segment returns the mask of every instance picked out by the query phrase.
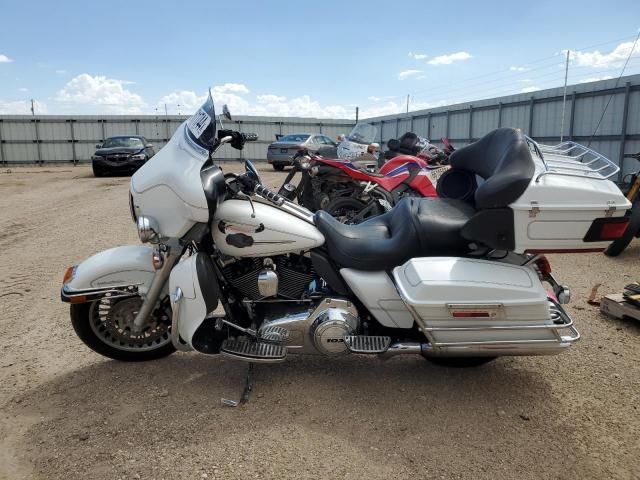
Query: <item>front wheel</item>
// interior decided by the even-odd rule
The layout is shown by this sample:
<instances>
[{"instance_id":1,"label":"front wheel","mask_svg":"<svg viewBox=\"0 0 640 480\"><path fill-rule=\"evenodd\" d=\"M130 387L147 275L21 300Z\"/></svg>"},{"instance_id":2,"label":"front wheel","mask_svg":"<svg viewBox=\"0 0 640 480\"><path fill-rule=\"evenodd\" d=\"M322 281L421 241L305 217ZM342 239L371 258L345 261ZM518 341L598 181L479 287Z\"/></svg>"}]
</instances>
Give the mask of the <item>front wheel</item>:
<instances>
[{"instance_id":1,"label":"front wheel","mask_svg":"<svg viewBox=\"0 0 640 480\"><path fill-rule=\"evenodd\" d=\"M635 201L632 207L632 211L627 228L625 230L622 236L611 243L604 252L606 256L614 257L619 255L627 247L634 237L640 230L640 201Z\"/></svg>"},{"instance_id":2,"label":"front wheel","mask_svg":"<svg viewBox=\"0 0 640 480\"><path fill-rule=\"evenodd\" d=\"M273 169L276 171L283 171L285 166L284 164L273 164Z\"/></svg>"},{"instance_id":3,"label":"front wheel","mask_svg":"<svg viewBox=\"0 0 640 480\"><path fill-rule=\"evenodd\" d=\"M170 335L171 315L171 309L168 297L160 301L150 317L147 324L141 332L134 333L132 328L134 319L142 303L142 298L134 297L112 300L106 297L94 302L71 305L71 323L78 337L90 348L101 355L114 359L124 361L144 361L157 359L169 355L175 351Z\"/></svg>"}]
</instances>

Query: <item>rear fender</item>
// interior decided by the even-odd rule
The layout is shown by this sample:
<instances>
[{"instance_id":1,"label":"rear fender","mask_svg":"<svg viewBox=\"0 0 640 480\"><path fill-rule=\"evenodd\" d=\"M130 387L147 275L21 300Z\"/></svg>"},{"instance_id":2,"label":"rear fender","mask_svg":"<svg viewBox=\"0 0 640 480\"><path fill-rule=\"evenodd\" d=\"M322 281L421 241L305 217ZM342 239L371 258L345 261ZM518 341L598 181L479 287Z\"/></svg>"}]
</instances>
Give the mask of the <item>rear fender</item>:
<instances>
[{"instance_id":1,"label":"rear fender","mask_svg":"<svg viewBox=\"0 0 640 480\"><path fill-rule=\"evenodd\" d=\"M214 311L217 306L219 298L215 273L213 266L208 256L201 252L179 262L172 270L169 280L169 288L175 322L172 328L177 328L181 340L187 343L190 347L194 348L192 342L194 334L202 324L208 312ZM181 294L177 294L179 288Z\"/></svg>"},{"instance_id":2,"label":"rear fender","mask_svg":"<svg viewBox=\"0 0 640 480\"><path fill-rule=\"evenodd\" d=\"M62 300L77 303L94 300L102 294L106 292L132 287L138 293L143 296L147 293L155 274L152 262L153 248L145 245L128 245L112 248L95 254L73 268L73 272L63 285L62 292Z\"/></svg>"}]
</instances>

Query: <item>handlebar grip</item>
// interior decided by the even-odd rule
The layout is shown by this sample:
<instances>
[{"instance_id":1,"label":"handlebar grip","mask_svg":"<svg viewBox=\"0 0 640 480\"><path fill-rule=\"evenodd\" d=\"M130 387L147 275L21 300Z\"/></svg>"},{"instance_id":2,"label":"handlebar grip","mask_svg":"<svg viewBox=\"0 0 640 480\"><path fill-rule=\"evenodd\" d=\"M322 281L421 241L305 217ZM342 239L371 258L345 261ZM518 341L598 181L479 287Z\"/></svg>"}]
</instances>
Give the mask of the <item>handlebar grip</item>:
<instances>
[{"instance_id":1,"label":"handlebar grip","mask_svg":"<svg viewBox=\"0 0 640 480\"><path fill-rule=\"evenodd\" d=\"M285 202L285 198L278 194L269 190L268 188L258 183L255 188L255 192L273 203L280 206Z\"/></svg>"},{"instance_id":2,"label":"handlebar grip","mask_svg":"<svg viewBox=\"0 0 640 480\"><path fill-rule=\"evenodd\" d=\"M257 141L259 138L257 134L253 133L243 133L243 138L246 142L250 142Z\"/></svg>"}]
</instances>

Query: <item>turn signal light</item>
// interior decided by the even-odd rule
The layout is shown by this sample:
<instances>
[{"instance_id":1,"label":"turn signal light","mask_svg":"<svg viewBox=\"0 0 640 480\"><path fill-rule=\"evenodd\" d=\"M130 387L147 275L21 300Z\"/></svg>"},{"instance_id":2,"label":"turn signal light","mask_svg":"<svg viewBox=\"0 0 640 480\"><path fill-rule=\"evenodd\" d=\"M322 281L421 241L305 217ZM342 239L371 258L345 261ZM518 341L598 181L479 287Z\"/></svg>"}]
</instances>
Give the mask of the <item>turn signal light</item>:
<instances>
[{"instance_id":1,"label":"turn signal light","mask_svg":"<svg viewBox=\"0 0 640 480\"><path fill-rule=\"evenodd\" d=\"M63 285L64 285L70 282L74 277L77 266L74 265L67 268L64 275L63 280Z\"/></svg>"}]
</instances>

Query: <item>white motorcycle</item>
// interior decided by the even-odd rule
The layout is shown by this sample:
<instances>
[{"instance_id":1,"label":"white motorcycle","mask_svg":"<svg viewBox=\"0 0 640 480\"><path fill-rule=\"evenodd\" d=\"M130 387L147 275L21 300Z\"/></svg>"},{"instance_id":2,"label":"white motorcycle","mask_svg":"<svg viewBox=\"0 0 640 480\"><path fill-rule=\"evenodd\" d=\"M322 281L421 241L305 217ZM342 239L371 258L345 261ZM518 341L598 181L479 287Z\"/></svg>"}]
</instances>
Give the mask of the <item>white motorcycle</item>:
<instances>
[{"instance_id":1,"label":"white motorcycle","mask_svg":"<svg viewBox=\"0 0 640 480\"><path fill-rule=\"evenodd\" d=\"M96 352L115 359L133 361L156 359L178 350L223 355L249 362L280 362L293 353L333 356L351 353L387 357L402 354L419 354L437 363L461 366L479 365L501 355L545 355L561 353L580 339L576 327L561 305L570 299L569 289L555 281L543 252L601 251L624 231L629 202L608 178L618 168L599 154L571 143L552 148L537 145L516 129L501 128L452 154L443 192L466 191L471 178L475 191L471 202L450 198L406 198L390 211L358 225L343 225L323 211L314 213L266 189L252 163L246 160L244 174L223 173L212 156L224 143L238 149L257 136L218 128L211 97L194 116L180 126L168 144L132 177L130 187L131 214L143 245L117 247L97 254L66 271L61 299L71 304L71 322L80 339Z\"/></svg>"}]
</instances>

